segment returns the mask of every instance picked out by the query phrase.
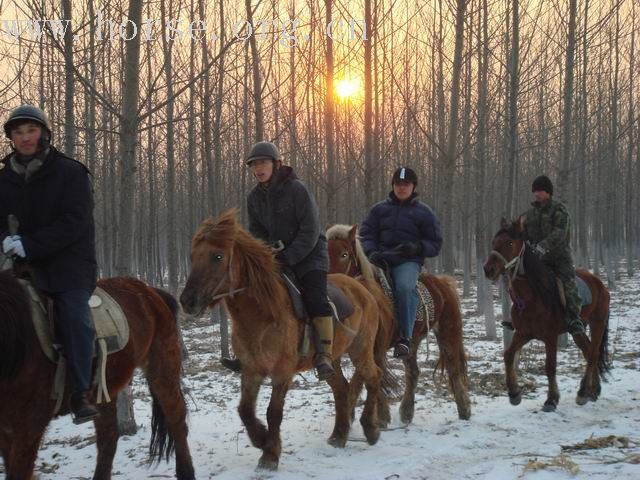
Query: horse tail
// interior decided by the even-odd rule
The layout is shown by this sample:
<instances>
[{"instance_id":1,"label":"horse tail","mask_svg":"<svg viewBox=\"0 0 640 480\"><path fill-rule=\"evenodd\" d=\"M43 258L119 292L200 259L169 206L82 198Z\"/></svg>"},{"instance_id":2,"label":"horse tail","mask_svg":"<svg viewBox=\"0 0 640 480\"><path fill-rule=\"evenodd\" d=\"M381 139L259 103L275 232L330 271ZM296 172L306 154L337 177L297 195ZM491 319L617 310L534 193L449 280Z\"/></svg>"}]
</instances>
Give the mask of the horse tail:
<instances>
[{"instance_id":1,"label":"horse tail","mask_svg":"<svg viewBox=\"0 0 640 480\"><path fill-rule=\"evenodd\" d=\"M151 391L152 401L151 436L149 449L150 463L158 463L164 458L167 462L174 452L175 448L174 440L168 430L165 413L159 403L156 396ZM179 395L183 396L181 390Z\"/></svg>"},{"instance_id":2,"label":"horse tail","mask_svg":"<svg viewBox=\"0 0 640 480\"><path fill-rule=\"evenodd\" d=\"M439 371L440 375L444 377L445 371L448 373L447 378L449 387L453 393L456 391L455 379L452 373L456 371L458 378L466 388L468 384L468 372L466 355L463 343L462 318L459 297L457 291L456 281L453 277L446 275L431 276L437 283L445 302L444 308L445 312L441 321L447 321L449 328L450 338L449 345L449 349L444 349L439 340L439 356L434 369L434 375ZM425 278L429 279L429 275ZM454 351L446 351L450 349Z\"/></svg>"},{"instance_id":3,"label":"horse tail","mask_svg":"<svg viewBox=\"0 0 640 480\"><path fill-rule=\"evenodd\" d=\"M17 375L25 363L28 342L30 337L33 337L30 304L26 291L10 272L0 272L0 316L1 320L0 325L0 379L8 379Z\"/></svg>"},{"instance_id":4,"label":"horse tail","mask_svg":"<svg viewBox=\"0 0 640 480\"><path fill-rule=\"evenodd\" d=\"M606 323L604 327L604 330L600 344L599 352L599 356L597 365L600 376L603 381L606 381L606 374L610 372L611 367L611 363L608 349L609 325L610 310L607 306L607 314Z\"/></svg>"},{"instance_id":5,"label":"horse tail","mask_svg":"<svg viewBox=\"0 0 640 480\"><path fill-rule=\"evenodd\" d=\"M174 317L177 319L178 312L179 310L179 306L177 300L168 292L159 288L151 287L163 300L167 305L171 311Z\"/></svg>"}]
</instances>

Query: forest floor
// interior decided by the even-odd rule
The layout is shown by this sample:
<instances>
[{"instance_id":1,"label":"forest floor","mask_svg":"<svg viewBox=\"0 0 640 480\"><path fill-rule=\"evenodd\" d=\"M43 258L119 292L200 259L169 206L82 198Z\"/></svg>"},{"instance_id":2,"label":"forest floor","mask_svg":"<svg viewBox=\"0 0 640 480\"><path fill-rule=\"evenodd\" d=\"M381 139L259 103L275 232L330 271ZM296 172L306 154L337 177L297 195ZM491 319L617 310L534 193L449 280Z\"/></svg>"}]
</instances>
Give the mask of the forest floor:
<instances>
[{"instance_id":1,"label":"forest floor","mask_svg":"<svg viewBox=\"0 0 640 480\"><path fill-rule=\"evenodd\" d=\"M556 479L569 478L610 479L640 479L640 276L622 279L612 297L609 340L613 369L598 401L580 407L574 402L585 363L573 342L558 356L558 383L562 397L556 413L541 412L547 389L542 342L531 342L523 351L520 362L520 380L525 392L520 406L510 406L506 393L502 357L502 338L486 340L483 318L476 313L474 297L463 299L465 348L468 356L472 417L467 421L459 420L454 402L444 383L432 377L438 351L433 335L420 349L419 362L422 373L417 390L415 419L409 426L400 424L397 402L392 407L392 424L374 447L366 444L358 421L354 424L345 449L336 449L325 443L333 428L333 405L329 386L316 380L311 371L296 377L288 395L282 427L283 450L278 473L267 474L255 471L260 452L251 445L236 410L239 399L239 377L220 366L219 328L206 317L183 324L185 339L190 355L186 363L185 388L189 410L190 444L198 479L437 479ZM68 416L54 421L49 428L37 462L40 479L91 479L95 463L95 438L92 426L74 426ZM149 467L147 456L150 432L150 400L144 379L138 373L134 382L136 419L140 427L137 436L121 438L112 474L115 479L174 478L174 461ZM266 383L257 402L261 418L265 417L270 388ZM390 358L391 367L402 377L402 363Z\"/></svg>"}]
</instances>

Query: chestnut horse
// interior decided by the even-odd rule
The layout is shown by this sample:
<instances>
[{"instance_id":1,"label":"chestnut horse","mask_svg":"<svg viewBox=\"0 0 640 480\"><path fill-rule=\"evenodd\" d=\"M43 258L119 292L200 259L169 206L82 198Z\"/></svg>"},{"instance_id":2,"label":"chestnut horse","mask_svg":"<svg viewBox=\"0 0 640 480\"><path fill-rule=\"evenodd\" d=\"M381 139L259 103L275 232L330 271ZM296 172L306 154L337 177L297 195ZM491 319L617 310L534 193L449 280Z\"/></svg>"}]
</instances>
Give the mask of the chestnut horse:
<instances>
[{"instance_id":1,"label":"chestnut horse","mask_svg":"<svg viewBox=\"0 0 640 480\"><path fill-rule=\"evenodd\" d=\"M544 264L523 239L523 217L511 224L503 219L501 227L492 240L492 251L484 267L485 276L494 282L503 274L506 278L513 303L511 314L514 330L512 341L504 353L508 393L511 404L518 405L521 400L521 390L518 384L514 363L516 353L533 338L545 343L546 359L545 365L548 382L548 394L542 410L548 412L556 409L560 396L556 380L557 344L558 335L568 331L555 277L549 268ZM609 292L599 279L586 270L576 270L577 275L587 284L592 296L591 304L582 308L581 317L590 330L591 340L584 334L573 337L587 361L587 367L575 401L580 405L597 400L601 390L600 381L609 369L608 346Z\"/></svg>"},{"instance_id":2,"label":"chestnut horse","mask_svg":"<svg viewBox=\"0 0 640 480\"><path fill-rule=\"evenodd\" d=\"M433 298L435 310L434 318L430 318L429 326L420 321L415 323L411 344L411 356L403 360L405 369L405 388L400 407L400 418L405 425L411 422L414 416L415 394L419 372L416 353L421 342L427 335L430 328L434 331L439 347L438 367L448 374L449 386L455 398L459 419L469 419L471 414L470 400L468 394L468 386L466 358L463 343L462 318L454 279L447 276L435 276L422 273L419 280L426 286ZM373 295L378 303L380 318L385 337L382 348L376 351L378 365L386 361L386 351L394 345L397 336L395 316L393 306L374 277L372 267L361 246L357 233L357 225L333 225L328 228L327 234L330 262L330 273L343 273L351 277L360 278L362 282Z\"/></svg>"},{"instance_id":3,"label":"chestnut horse","mask_svg":"<svg viewBox=\"0 0 640 480\"><path fill-rule=\"evenodd\" d=\"M273 470L277 469L281 452L280 428L286 394L295 373L312 368L313 347L308 357L300 358L298 348L305 324L295 317L289 294L280 274L281 267L273 257L269 246L254 237L237 223L235 209L202 223L192 240L191 271L180 300L186 313L198 315L224 298L232 321L232 343L235 354L242 364L241 377L241 397L238 411L252 444L263 451L257 467ZM355 398L339 367L340 356L345 352L349 354L355 368L354 379L364 381L368 393L360 420L367 442L374 445L379 437L376 402L381 382L381 372L374 360L374 344L378 327L378 313L375 299L360 283L344 275L330 275L329 279L342 290L354 307L354 313L335 326L333 353L336 375L327 380L334 394L336 412L335 427L328 441L334 447L343 447L347 440ZM267 413L267 427L256 416L256 401L262 382L267 376L271 379L272 391Z\"/></svg>"},{"instance_id":4,"label":"chestnut horse","mask_svg":"<svg viewBox=\"0 0 640 480\"><path fill-rule=\"evenodd\" d=\"M120 390L128 385L137 366L144 369L152 395L153 409L150 453L151 461L158 461L175 451L177 479L194 480L194 471L187 441L186 408L180 385L181 353L176 321L177 303L168 293L151 288L133 278L113 278L99 281L98 285L110 294L122 308L129 322L130 338L124 349L109 356L106 369L107 389L114 399ZM36 458L45 430L54 415L55 401L50 398L57 366L47 359L40 346L32 323L29 297L24 288L8 270L0 274L0 399L0 446L7 480L24 480L32 478ZM119 435L116 411L116 401L98 405L100 416L94 420L98 455L94 479L106 480L110 478ZM69 413L66 397L59 415ZM69 382L64 391L69 392Z\"/></svg>"}]
</instances>

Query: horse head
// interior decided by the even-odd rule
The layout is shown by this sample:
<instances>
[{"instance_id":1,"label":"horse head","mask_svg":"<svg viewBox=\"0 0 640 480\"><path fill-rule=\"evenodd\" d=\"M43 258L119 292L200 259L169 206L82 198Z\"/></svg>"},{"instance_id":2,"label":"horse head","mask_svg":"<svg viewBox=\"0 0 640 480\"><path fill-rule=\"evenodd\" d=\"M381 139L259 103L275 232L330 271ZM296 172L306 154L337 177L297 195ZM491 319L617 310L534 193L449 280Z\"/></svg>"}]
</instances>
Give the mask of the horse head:
<instances>
[{"instance_id":1,"label":"horse head","mask_svg":"<svg viewBox=\"0 0 640 480\"><path fill-rule=\"evenodd\" d=\"M351 225L338 224L327 227L326 236L328 241L329 261L329 273L341 273L353 277L361 275L367 279L372 280L373 276L371 265L363 251L358 235L358 225Z\"/></svg>"},{"instance_id":2,"label":"horse head","mask_svg":"<svg viewBox=\"0 0 640 480\"><path fill-rule=\"evenodd\" d=\"M237 223L237 210L232 209L213 219L207 219L201 224L193 238L191 252L191 268L186 285L180 297L180 302L186 313L193 315L200 315L207 307L215 305L222 298L234 290L235 286L232 271L233 253L237 234L241 227Z\"/></svg>"},{"instance_id":3,"label":"horse head","mask_svg":"<svg viewBox=\"0 0 640 480\"><path fill-rule=\"evenodd\" d=\"M500 275L514 267L516 262L522 255L525 247L524 239L522 235L524 231L524 219L521 215L515 222L510 222L502 217L500 230L495 235L492 241L492 250L484 266L484 271L485 275L489 280L494 281L498 279Z\"/></svg>"}]
</instances>

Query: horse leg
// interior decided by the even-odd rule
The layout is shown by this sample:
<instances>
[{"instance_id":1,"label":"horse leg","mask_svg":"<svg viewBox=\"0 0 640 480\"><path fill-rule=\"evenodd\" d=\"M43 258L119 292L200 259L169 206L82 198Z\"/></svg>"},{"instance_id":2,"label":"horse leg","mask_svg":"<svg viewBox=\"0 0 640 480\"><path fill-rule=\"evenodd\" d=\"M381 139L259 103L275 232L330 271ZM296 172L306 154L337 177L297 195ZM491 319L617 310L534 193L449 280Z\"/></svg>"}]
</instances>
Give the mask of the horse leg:
<instances>
[{"instance_id":1,"label":"horse leg","mask_svg":"<svg viewBox=\"0 0 640 480\"><path fill-rule=\"evenodd\" d=\"M331 388L333 393L336 412L334 429L328 440L329 445L339 448L343 448L347 440L351 422L356 400L351 400L355 395L355 390L360 391L363 379L358 379L355 373L351 381L352 387L343 375L341 369L338 369L335 374L326 381Z\"/></svg>"},{"instance_id":2,"label":"horse leg","mask_svg":"<svg viewBox=\"0 0 640 480\"><path fill-rule=\"evenodd\" d=\"M546 374L548 379L548 390L547 399L544 404L542 410L545 412L550 412L555 411L558 404L560 396L557 384L556 377L557 353L557 338L554 337L545 341L545 350L546 354L545 365Z\"/></svg>"},{"instance_id":3,"label":"horse leg","mask_svg":"<svg viewBox=\"0 0 640 480\"><path fill-rule=\"evenodd\" d=\"M276 471L278 467L281 450L280 428L282 420L285 400L291 379L272 381L272 392L270 402L267 411L267 418L268 430L265 444L262 449L263 453L259 461L258 468Z\"/></svg>"},{"instance_id":4,"label":"horse leg","mask_svg":"<svg viewBox=\"0 0 640 480\"><path fill-rule=\"evenodd\" d=\"M99 405L100 416L94 420L96 433L97 460L93 480L109 480L111 476L114 456L116 452L119 435L117 420L117 412L116 407L117 403L115 399L107 404Z\"/></svg>"},{"instance_id":5,"label":"horse leg","mask_svg":"<svg viewBox=\"0 0 640 480\"><path fill-rule=\"evenodd\" d=\"M423 337L416 336L412 340L411 351L411 355L403 360L405 371L405 391L402 398L399 411L402 424L410 424L414 416L415 406L415 393L417 386L417 382L420 372L417 362L417 354L418 348Z\"/></svg>"},{"instance_id":6,"label":"horse leg","mask_svg":"<svg viewBox=\"0 0 640 480\"><path fill-rule=\"evenodd\" d=\"M449 332L449 325L445 322L441 322L440 329L436 330L436 337L440 352L440 361L442 361L447 372L449 383L456 403L459 419L468 420L471 415L471 403L468 393L466 367L466 360L461 332L457 335L452 334L455 332Z\"/></svg>"},{"instance_id":7,"label":"horse leg","mask_svg":"<svg viewBox=\"0 0 640 480\"><path fill-rule=\"evenodd\" d=\"M577 405L583 405L591 401L596 401L599 395L599 391L600 387L599 383L598 360L598 352L599 346L598 342L591 342L585 333L572 336L575 342L582 352L587 364L584 376L581 381L579 390L576 399ZM592 337L596 339L596 331L592 328Z\"/></svg>"},{"instance_id":8,"label":"horse leg","mask_svg":"<svg viewBox=\"0 0 640 480\"><path fill-rule=\"evenodd\" d=\"M513 405L519 405L522 397L515 370L515 355L522 347L528 343L529 338L524 337L517 329L514 333L511 344L504 352L504 358L506 374L506 381L510 403Z\"/></svg>"},{"instance_id":9,"label":"horse leg","mask_svg":"<svg viewBox=\"0 0 640 480\"><path fill-rule=\"evenodd\" d=\"M13 437L9 451L8 459L5 463L6 480L28 480L32 478L38 451L44 432L44 427L40 430L36 432L30 431L30 425L25 425L23 432Z\"/></svg>"},{"instance_id":10,"label":"horse leg","mask_svg":"<svg viewBox=\"0 0 640 480\"><path fill-rule=\"evenodd\" d=\"M376 444L379 438L380 434L379 422L377 416L377 408L381 390L381 371L373 360L373 356L369 354L364 361L354 362L359 375L361 375L364 380L367 392L363 411L360 420L361 425L368 443L372 445Z\"/></svg>"},{"instance_id":11,"label":"horse leg","mask_svg":"<svg viewBox=\"0 0 640 480\"><path fill-rule=\"evenodd\" d=\"M254 447L262 449L267 441L267 429L263 423L256 417L256 400L264 377L258 374L242 371L241 376L241 397L238 411L241 419L247 430L247 433L251 442Z\"/></svg>"}]
</instances>

